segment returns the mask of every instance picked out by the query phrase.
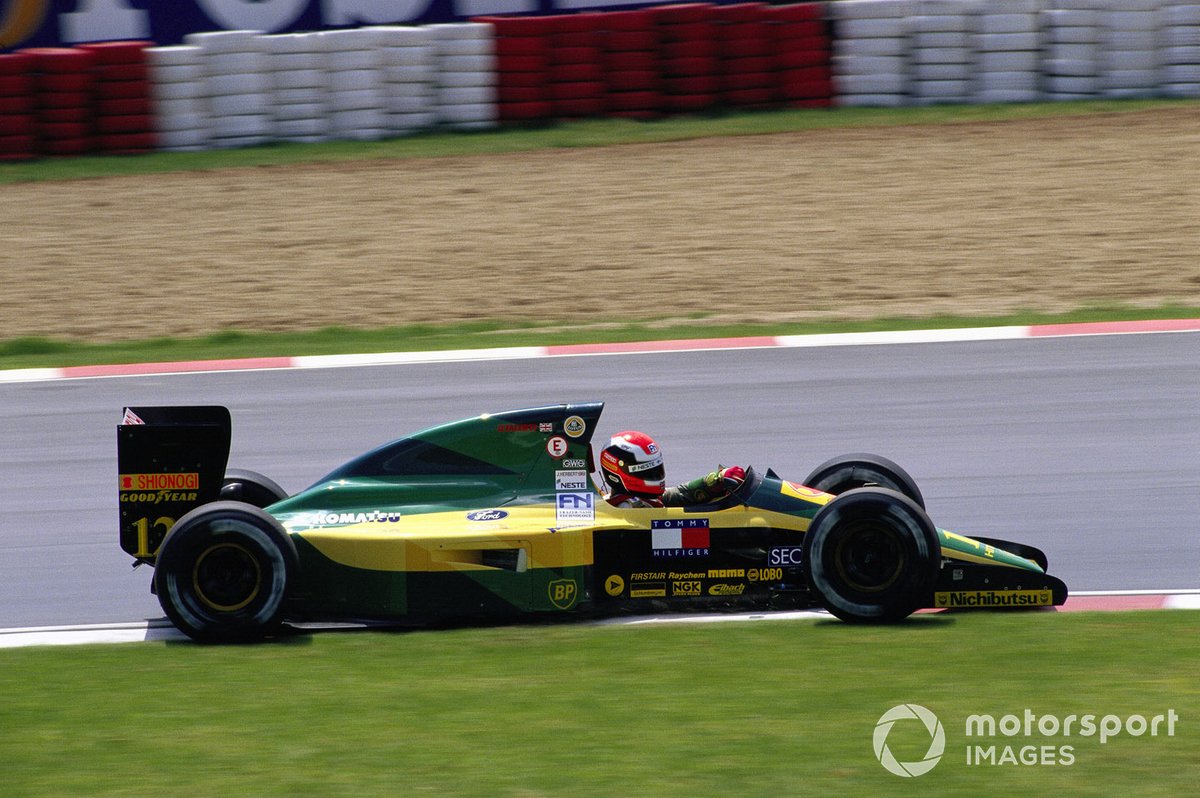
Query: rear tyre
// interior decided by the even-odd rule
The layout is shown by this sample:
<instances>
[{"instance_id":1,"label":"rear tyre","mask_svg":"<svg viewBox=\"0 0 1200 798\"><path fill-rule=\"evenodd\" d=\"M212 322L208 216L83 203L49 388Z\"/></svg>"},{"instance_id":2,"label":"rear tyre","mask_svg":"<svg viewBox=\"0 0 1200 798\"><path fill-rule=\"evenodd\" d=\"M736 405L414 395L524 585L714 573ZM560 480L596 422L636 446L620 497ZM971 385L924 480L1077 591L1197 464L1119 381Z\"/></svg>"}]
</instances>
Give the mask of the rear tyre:
<instances>
[{"instance_id":1,"label":"rear tyre","mask_svg":"<svg viewBox=\"0 0 1200 798\"><path fill-rule=\"evenodd\" d=\"M921 507L925 507L923 497L915 481L901 466L882 456L866 453L853 453L832 458L819 466L809 475L803 485L835 495L854 489L869 486L878 486L902 493Z\"/></svg>"},{"instance_id":2,"label":"rear tyre","mask_svg":"<svg viewBox=\"0 0 1200 798\"><path fill-rule=\"evenodd\" d=\"M274 631L282 621L289 589L299 568L296 547L277 520L259 508L241 502L219 501L198 507L182 517L167 536L155 565L155 586L159 602L169 619L182 631L199 642L249 642L259 640Z\"/></svg>"},{"instance_id":3,"label":"rear tyre","mask_svg":"<svg viewBox=\"0 0 1200 798\"><path fill-rule=\"evenodd\" d=\"M227 500L244 502L260 508L264 508L287 497L286 491L271 479L257 472L243 469L227 469L220 493L222 499Z\"/></svg>"},{"instance_id":4,"label":"rear tyre","mask_svg":"<svg viewBox=\"0 0 1200 798\"><path fill-rule=\"evenodd\" d=\"M889 623L902 620L929 600L940 569L941 551L936 529L922 508L907 496L885 488L859 488L844 493L824 507L815 517L804 539L803 572L809 585L823 606L843 621L862 623Z\"/></svg>"}]
</instances>

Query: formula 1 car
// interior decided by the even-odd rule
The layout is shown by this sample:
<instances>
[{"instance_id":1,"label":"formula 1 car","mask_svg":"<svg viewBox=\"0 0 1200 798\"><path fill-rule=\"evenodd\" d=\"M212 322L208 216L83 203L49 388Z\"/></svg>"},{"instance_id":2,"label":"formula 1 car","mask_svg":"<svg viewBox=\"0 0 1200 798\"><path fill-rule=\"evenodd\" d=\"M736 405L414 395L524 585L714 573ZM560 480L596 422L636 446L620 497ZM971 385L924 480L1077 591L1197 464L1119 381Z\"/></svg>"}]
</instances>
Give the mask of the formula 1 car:
<instances>
[{"instance_id":1,"label":"formula 1 car","mask_svg":"<svg viewBox=\"0 0 1200 798\"><path fill-rule=\"evenodd\" d=\"M528 615L822 607L847 622L893 623L922 608L1004 608L1061 606L1068 593L1062 581L1047 574L1046 555L1031 546L956 534L933 526L913 478L885 457L855 454L827 461L800 484L749 468L743 483L719 502L691 507L621 509L608 505L596 488L590 442L604 404L592 402L507 411L436 426L381 446L337 468L309 488L290 496L266 476L226 468L231 438L231 414L222 406L128 407L118 431L120 545L136 562L154 566L152 588L172 623L201 642L258 640L275 632L285 622L378 622L401 625Z\"/></svg>"}]
</instances>

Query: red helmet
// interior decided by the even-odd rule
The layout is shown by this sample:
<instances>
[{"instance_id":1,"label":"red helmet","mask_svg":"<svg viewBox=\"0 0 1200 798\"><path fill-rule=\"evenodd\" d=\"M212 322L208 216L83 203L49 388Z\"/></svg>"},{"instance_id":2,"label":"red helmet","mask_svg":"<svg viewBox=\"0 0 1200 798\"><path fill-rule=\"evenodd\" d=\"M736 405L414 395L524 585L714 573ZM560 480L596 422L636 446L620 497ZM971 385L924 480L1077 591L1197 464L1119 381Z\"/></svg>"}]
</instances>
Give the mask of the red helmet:
<instances>
[{"instance_id":1,"label":"red helmet","mask_svg":"<svg viewBox=\"0 0 1200 798\"><path fill-rule=\"evenodd\" d=\"M665 487L665 473L663 457L657 444L646 434L633 430L616 433L600 455L600 467L604 480L615 492L631 494L635 496L657 498L663 495Z\"/></svg>"}]
</instances>

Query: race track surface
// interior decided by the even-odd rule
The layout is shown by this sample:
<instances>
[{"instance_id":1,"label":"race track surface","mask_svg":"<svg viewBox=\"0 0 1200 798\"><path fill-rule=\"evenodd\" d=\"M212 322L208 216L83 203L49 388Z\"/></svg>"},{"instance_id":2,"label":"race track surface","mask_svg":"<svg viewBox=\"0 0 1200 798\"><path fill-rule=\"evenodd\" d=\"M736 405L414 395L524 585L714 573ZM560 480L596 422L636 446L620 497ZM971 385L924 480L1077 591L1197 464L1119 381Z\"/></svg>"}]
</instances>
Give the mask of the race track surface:
<instances>
[{"instance_id":1,"label":"race track surface","mask_svg":"<svg viewBox=\"0 0 1200 798\"><path fill-rule=\"evenodd\" d=\"M149 589L150 569L134 569L117 544L115 429L123 404L219 403L229 405L234 417L233 466L260 470L295 491L365 449L429 425L483 412L567 401L607 401L598 438L632 426L654 434L666 453L669 479L682 481L721 464L748 464L799 480L828 456L867 449L894 458L917 478L935 523L952 530L1029 542L1048 551L1052 570L1074 590L1187 589L1200 584L1200 548L1195 543L1200 507L1200 333L1175 333L907 345L685 352L312 370L210 373L0 384L0 513L0 628L139 621L163 616Z\"/></svg>"}]
</instances>

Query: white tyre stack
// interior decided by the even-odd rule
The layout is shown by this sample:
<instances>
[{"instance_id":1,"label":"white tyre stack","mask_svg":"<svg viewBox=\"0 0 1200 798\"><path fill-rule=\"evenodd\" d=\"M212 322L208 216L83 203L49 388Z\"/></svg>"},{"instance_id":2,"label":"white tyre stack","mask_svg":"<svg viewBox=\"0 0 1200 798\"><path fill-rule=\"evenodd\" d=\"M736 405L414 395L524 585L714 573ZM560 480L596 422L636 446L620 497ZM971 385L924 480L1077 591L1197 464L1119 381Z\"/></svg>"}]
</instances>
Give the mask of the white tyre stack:
<instances>
[{"instance_id":1,"label":"white tyre stack","mask_svg":"<svg viewBox=\"0 0 1200 798\"><path fill-rule=\"evenodd\" d=\"M427 26L433 37L436 71L436 113L438 124L457 129L484 129L498 125L497 66L494 27L486 23L451 23Z\"/></svg>"},{"instance_id":2,"label":"white tyre stack","mask_svg":"<svg viewBox=\"0 0 1200 798\"><path fill-rule=\"evenodd\" d=\"M195 33L185 36L185 44L197 46L202 50L211 111L213 116L212 143L215 147L232 148L252 146L272 140L271 88L267 76L267 57L262 48L262 37L259 32L242 30Z\"/></svg>"},{"instance_id":3,"label":"white tyre stack","mask_svg":"<svg viewBox=\"0 0 1200 798\"><path fill-rule=\"evenodd\" d=\"M944 103L968 103L973 95L974 58L973 37L975 16L979 7L977 0L920 0L917 7L917 15L911 19L911 47L912 96L914 104L925 105Z\"/></svg>"},{"instance_id":4,"label":"white tyre stack","mask_svg":"<svg viewBox=\"0 0 1200 798\"><path fill-rule=\"evenodd\" d=\"M834 21L836 34L832 60L834 89L837 102L845 106L897 107L908 105L911 90L909 20L916 12L916 0L840 0L826 6Z\"/></svg>"},{"instance_id":5,"label":"white tyre stack","mask_svg":"<svg viewBox=\"0 0 1200 798\"><path fill-rule=\"evenodd\" d=\"M1101 66L1102 82L1101 91L1104 96L1114 98L1149 97L1159 92L1158 13L1159 0L1122 0L1102 12L1102 31Z\"/></svg>"},{"instance_id":6,"label":"white tyre stack","mask_svg":"<svg viewBox=\"0 0 1200 798\"><path fill-rule=\"evenodd\" d=\"M1042 11L1042 21L1045 44L1043 68L1047 98L1056 101L1082 100L1097 96L1101 90L1100 46L1103 38L1098 0L1054 0L1054 7Z\"/></svg>"},{"instance_id":7,"label":"white tyre stack","mask_svg":"<svg viewBox=\"0 0 1200 798\"><path fill-rule=\"evenodd\" d=\"M159 148L172 151L191 151L208 149L211 143L212 123L202 50L197 46L148 47L147 54L154 105L155 124Z\"/></svg>"},{"instance_id":8,"label":"white tyre stack","mask_svg":"<svg viewBox=\"0 0 1200 798\"><path fill-rule=\"evenodd\" d=\"M271 107L275 134L279 140L310 143L329 140L333 132L328 106L329 94L325 57L320 34L314 33L278 35L263 37L263 45L266 52L273 102Z\"/></svg>"},{"instance_id":9,"label":"white tyre stack","mask_svg":"<svg viewBox=\"0 0 1200 798\"><path fill-rule=\"evenodd\" d=\"M324 47L329 81L329 104L332 133L335 138L365 141L386 138L389 133L383 75L383 51L380 46L381 34L373 28L324 31L320 35Z\"/></svg>"},{"instance_id":10,"label":"white tyre stack","mask_svg":"<svg viewBox=\"0 0 1200 798\"><path fill-rule=\"evenodd\" d=\"M986 4L977 19L977 32L975 37L977 64L975 100L984 103L1035 102L1041 98L1041 41L1039 22L1040 3L1036 0L1007 0L1001 3Z\"/></svg>"},{"instance_id":11,"label":"white tyre stack","mask_svg":"<svg viewBox=\"0 0 1200 798\"><path fill-rule=\"evenodd\" d=\"M1162 7L1159 12L1161 70L1162 91L1166 96L1182 98L1200 98L1200 3L1171 3Z\"/></svg>"},{"instance_id":12,"label":"white tyre stack","mask_svg":"<svg viewBox=\"0 0 1200 798\"><path fill-rule=\"evenodd\" d=\"M385 101L389 129L392 135L407 135L429 129L437 124L436 58L433 34L426 28L410 27L380 27Z\"/></svg>"}]
</instances>

